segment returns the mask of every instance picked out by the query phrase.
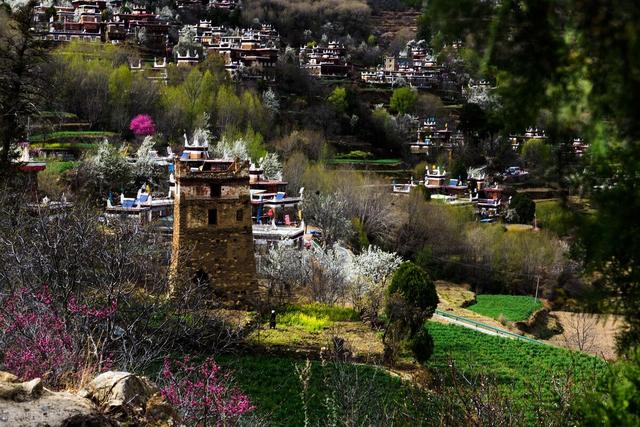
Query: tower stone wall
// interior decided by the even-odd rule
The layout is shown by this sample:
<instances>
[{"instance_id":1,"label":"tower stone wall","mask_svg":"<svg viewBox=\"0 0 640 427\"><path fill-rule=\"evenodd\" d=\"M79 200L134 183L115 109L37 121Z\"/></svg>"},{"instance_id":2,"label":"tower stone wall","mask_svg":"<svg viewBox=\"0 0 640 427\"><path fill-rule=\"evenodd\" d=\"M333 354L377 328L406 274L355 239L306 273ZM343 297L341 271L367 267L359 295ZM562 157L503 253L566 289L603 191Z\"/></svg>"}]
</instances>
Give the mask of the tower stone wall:
<instances>
[{"instance_id":1,"label":"tower stone wall","mask_svg":"<svg viewBox=\"0 0 640 427\"><path fill-rule=\"evenodd\" d=\"M172 249L171 274L174 279L189 280L193 282L208 283L212 293L212 300L245 304L252 301L257 289L256 271L254 253L249 183L249 164L230 161L181 159L176 161L176 187Z\"/></svg>"}]
</instances>

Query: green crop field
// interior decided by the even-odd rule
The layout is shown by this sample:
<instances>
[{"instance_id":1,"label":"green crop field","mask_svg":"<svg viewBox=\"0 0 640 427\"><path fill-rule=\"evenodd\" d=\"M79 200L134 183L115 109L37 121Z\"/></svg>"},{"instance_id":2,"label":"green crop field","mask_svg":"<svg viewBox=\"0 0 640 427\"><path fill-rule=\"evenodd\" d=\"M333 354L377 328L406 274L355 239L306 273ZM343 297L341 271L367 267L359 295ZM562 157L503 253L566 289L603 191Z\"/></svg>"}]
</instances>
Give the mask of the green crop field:
<instances>
[{"instance_id":1,"label":"green crop field","mask_svg":"<svg viewBox=\"0 0 640 427\"><path fill-rule=\"evenodd\" d=\"M91 138L89 139L109 137L117 135L117 134L113 132L99 131L58 131L54 132L33 135L28 139L32 142L38 142L51 141L63 139L84 139Z\"/></svg>"},{"instance_id":2,"label":"green crop field","mask_svg":"<svg viewBox=\"0 0 640 427\"><path fill-rule=\"evenodd\" d=\"M590 384L608 367L605 361L584 354L540 344L534 344L482 334L465 328L428 321L428 328L434 339L434 353L427 366L446 375L449 370L449 362L453 360L461 373L471 378L481 373L495 381L503 392L521 404L529 403L531 390L538 387L540 398L550 397L549 391L555 377L564 378L568 372L573 373L576 384ZM218 360L223 367L233 372L236 383L251 399L261 417L265 417L269 425L296 426L304 424L304 414L301 398L302 385L295 367L304 365L304 360L268 355L221 356ZM378 407L385 405L396 407L416 397L416 390L412 390L407 384L376 367L364 365L343 365L338 372L332 363L313 362L309 387L310 404L309 413L311 425L321 424L326 418L326 400L331 394L327 385L335 372L348 373L354 379L357 374L359 390L375 390L379 392L369 404ZM423 416L438 409L421 406L420 411ZM401 410L411 412L410 408ZM438 404L432 399L432 404Z\"/></svg>"},{"instance_id":3,"label":"green crop field","mask_svg":"<svg viewBox=\"0 0 640 427\"><path fill-rule=\"evenodd\" d=\"M544 392L548 393L551 386L551 380L555 377L564 378L568 372L572 372L576 383L589 384L606 370L607 364L601 359L581 353L541 344L536 344L488 335L455 325L447 325L429 321L427 327L434 340L434 353L427 365L432 368L447 370L452 359L460 371L470 376L481 374L494 379L512 398L525 400L529 398L530 388L539 385Z\"/></svg>"},{"instance_id":4,"label":"green crop field","mask_svg":"<svg viewBox=\"0 0 640 427\"><path fill-rule=\"evenodd\" d=\"M522 321L528 319L531 314L542 307L540 300L536 301L533 297L527 296L497 295L483 295L481 294L476 297L477 303L468 307L468 309L482 315L498 320L502 317L508 321Z\"/></svg>"},{"instance_id":5,"label":"green crop field","mask_svg":"<svg viewBox=\"0 0 640 427\"><path fill-rule=\"evenodd\" d=\"M397 166L401 165L401 159L361 159L341 158L337 158L329 162L332 164L340 165L347 164L360 165Z\"/></svg>"},{"instance_id":6,"label":"green crop field","mask_svg":"<svg viewBox=\"0 0 640 427\"><path fill-rule=\"evenodd\" d=\"M222 366L232 371L238 387L250 397L252 402L257 408L258 415L266 418L267 424L277 426L304 426L304 414L301 396L302 385L295 368L304 365L305 361L283 357L242 355L238 357L227 356L218 360ZM376 390L378 394L373 400L379 399L377 407L386 402L396 409L403 401L408 390L401 380L388 374L379 368L363 365L343 365L340 372L358 376L363 393L367 387ZM331 363L312 362L311 376L309 384L309 415L311 425L325 425L327 412L326 401L330 394L327 384L334 368Z\"/></svg>"}]
</instances>

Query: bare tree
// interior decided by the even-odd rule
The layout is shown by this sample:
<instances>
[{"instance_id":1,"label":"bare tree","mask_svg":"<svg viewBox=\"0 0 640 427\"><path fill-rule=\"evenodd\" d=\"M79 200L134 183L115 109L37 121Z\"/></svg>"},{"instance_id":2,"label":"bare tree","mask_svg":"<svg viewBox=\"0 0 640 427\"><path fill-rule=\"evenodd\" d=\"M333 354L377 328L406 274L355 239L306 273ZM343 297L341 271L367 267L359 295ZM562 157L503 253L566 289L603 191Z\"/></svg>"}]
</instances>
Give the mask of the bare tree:
<instances>
[{"instance_id":1,"label":"bare tree","mask_svg":"<svg viewBox=\"0 0 640 427\"><path fill-rule=\"evenodd\" d=\"M54 206L26 206L19 195L0 192L0 289L4 295L23 289L35 292L45 284L51 295L52 305L72 327L73 338L78 341L78 348L86 349L91 360L103 360L108 354L119 369L141 369L173 352L207 351L216 353L231 351L253 327L249 324L236 325L217 315L204 297L211 289L181 277L178 291L170 293L167 271L170 242L163 236L127 222L111 221L105 225L100 219L99 213L88 205L79 204L72 208L59 209ZM98 316L91 322L76 323L71 314L78 311L78 307L91 314L109 307L118 308L111 316Z\"/></svg>"},{"instance_id":2,"label":"bare tree","mask_svg":"<svg viewBox=\"0 0 640 427\"><path fill-rule=\"evenodd\" d=\"M566 344L572 348L576 348L581 351L588 352L592 351L595 345L597 317L590 313L580 312L582 313L572 313L567 316L567 322L562 325L564 330L562 334Z\"/></svg>"},{"instance_id":3,"label":"bare tree","mask_svg":"<svg viewBox=\"0 0 640 427\"><path fill-rule=\"evenodd\" d=\"M303 208L306 220L310 223L318 227L322 232L322 243L324 248L331 248L337 241L348 239L352 232L352 227L349 216L348 207L348 203L345 198L340 195L335 193L323 195L319 193L306 196L303 202Z\"/></svg>"},{"instance_id":4,"label":"bare tree","mask_svg":"<svg viewBox=\"0 0 640 427\"><path fill-rule=\"evenodd\" d=\"M24 128L28 116L38 111L39 106L44 102L44 77L42 71L42 64L48 58L42 41L36 39L30 30L34 8L38 2L31 0L21 6L17 7L13 13L9 14L5 8L0 8L0 171L7 171L13 152L12 148L19 138L23 136Z\"/></svg>"}]
</instances>

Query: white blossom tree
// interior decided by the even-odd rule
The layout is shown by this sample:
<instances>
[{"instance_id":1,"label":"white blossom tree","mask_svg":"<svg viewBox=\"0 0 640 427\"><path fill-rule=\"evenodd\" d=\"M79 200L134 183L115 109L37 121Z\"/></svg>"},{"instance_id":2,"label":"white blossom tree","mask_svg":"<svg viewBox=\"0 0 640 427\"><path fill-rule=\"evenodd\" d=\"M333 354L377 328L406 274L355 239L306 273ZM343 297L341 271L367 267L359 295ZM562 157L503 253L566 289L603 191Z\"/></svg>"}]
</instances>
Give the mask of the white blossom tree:
<instances>
[{"instance_id":1,"label":"white blossom tree","mask_svg":"<svg viewBox=\"0 0 640 427\"><path fill-rule=\"evenodd\" d=\"M348 267L351 261L350 252L336 244L332 247L323 249L316 246L312 247L310 262L311 267L310 288L312 298L316 301L326 304L334 304L345 297L350 282L349 277Z\"/></svg>"},{"instance_id":2,"label":"white blossom tree","mask_svg":"<svg viewBox=\"0 0 640 427\"><path fill-rule=\"evenodd\" d=\"M280 107L280 103L276 94L270 87L268 90L264 92L263 97L263 102L266 108L274 114L278 112Z\"/></svg>"},{"instance_id":3,"label":"white blossom tree","mask_svg":"<svg viewBox=\"0 0 640 427\"><path fill-rule=\"evenodd\" d=\"M272 152L268 153L259 160L260 167L264 171L264 175L266 179L278 180L282 180L282 164L277 154Z\"/></svg>"},{"instance_id":4,"label":"white blossom tree","mask_svg":"<svg viewBox=\"0 0 640 427\"><path fill-rule=\"evenodd\" d=\"M154 174L156 158L154 154L153 149L155 142L154 138L151 136L146 136L136 153L136 158L134 166L134 172L136 176L147 180L151 180Z\"/></svg>"},{"instance_id":5,"label":"white blossom tree","mask_svg":"<svg viewBox=\"0 0 640 427\"><path fill-rule=\"evenodd\" d=\"M248 152L247 143L244 139L240 138L233 140L223 137L214 145L210 146L209 150L213 156L217 158L235 160L235 159L246 160L250 160L250 156Z\"/></svg>"},{"instance_id":6,"label":"white blossom tree","mask_svg":"<svg viewBox=\"0 0 640 427\"><path fill-rule=\"evenodd\" d=\"M211 139L211 133L207 129L199 127L194 130L192 138L192 145L197 146L208 146Z\"/></svg>"},{"instance_id":7,"label":"white blossom tree","mask_svg":"<svg viewBox=\"0 0 640 427\"><path fill-rule=\"evenodd\" d=\"M89 178L100 193L106 188L118 188L128 184L132 174L131 166L126 160L124 156L105 138L99 145L95 155L86 161L84 166L88 172Z\"/></svg>"},{"instance_id":8,"label":"white blossom tree","mask_svg":"<svg viewBox=\"0 0 640 427\"><path fill-rule=\"evenodd\" d=\"M323 248L331 248L334 244L340 240L345 240L349 238L353 230L349 215L348 203L341 195L333 193L328 195L316 194L312 194L304 199L303 204L303 211L308 222L320 228L322 235Z\"/></svg>"},{"instance_id":9,"label":"white blossom tree","mask_svg":"<svg viewBox=\"0 0 640 427\"><path fill-rule=\"evenodd\" d=\"M401 257L394 252L387 252L375 246L370 246L358 255L354 257L349 269L350 277L350 286L349 291L351 300L355 307L358 309L373 322L377 319L377 315L382 305L384 297L384 292L387 286L387 282L403 261Z\"/></svg>"},{"instance_id":10,"label":"white blossom tree","mask_svg":"<svg viewBox=\"0 0 640 427\"><path fill-rule=\"evenodd\" d=\"M290 246L282 245L278 245L269 249L266 255L262 256L258 259L258 272L263 278L267 279L268 285L268 296L275 297L282 303L285 299L290 297L295 290L303 286L308 282L310 275L310 270L309 253Z\"/></svg>"}]
</instances>

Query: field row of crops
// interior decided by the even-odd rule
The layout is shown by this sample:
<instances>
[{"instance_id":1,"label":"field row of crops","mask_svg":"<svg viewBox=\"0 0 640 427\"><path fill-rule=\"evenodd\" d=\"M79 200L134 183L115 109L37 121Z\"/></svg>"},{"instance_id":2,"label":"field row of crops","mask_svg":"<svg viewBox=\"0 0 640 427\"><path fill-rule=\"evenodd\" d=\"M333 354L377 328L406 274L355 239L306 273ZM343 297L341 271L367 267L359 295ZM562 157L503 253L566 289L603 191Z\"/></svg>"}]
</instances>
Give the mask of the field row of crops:
<instances>
[{"instance_id":1,"label":"field row of crops","mask_svg":"<svg viewBox=\"0 0 640 427\"><path fill-rule=\"evenodd\" d=\"M601 359L577 352L546 345L536 344L492 336L454 325L447 325L435 322L429 322L427 327L434 340L434 353L429 363L430 367L437 369L448 369L451 361L455 361L456 367L467 375L486 375L505 387L504 390L516 399L525 399L531 387L539 387L548 392L553 378L566 376L569 371L577 383L590 384L606 369L607 364Z\"/></svg>"},{"instance_id":2,"label":"field row of crops","mask_svg":"<svg viewBox=\"0 0 640 427\"><path fill-rule=\"evenodd\" d=\"M498 320L512 321L513 322L526 320L536 311L543 307L542 302L529 296L497 295L480 294L476 296L476 303L468 307L468 309L478 314Z\"/></svg>"}]
</instances>

